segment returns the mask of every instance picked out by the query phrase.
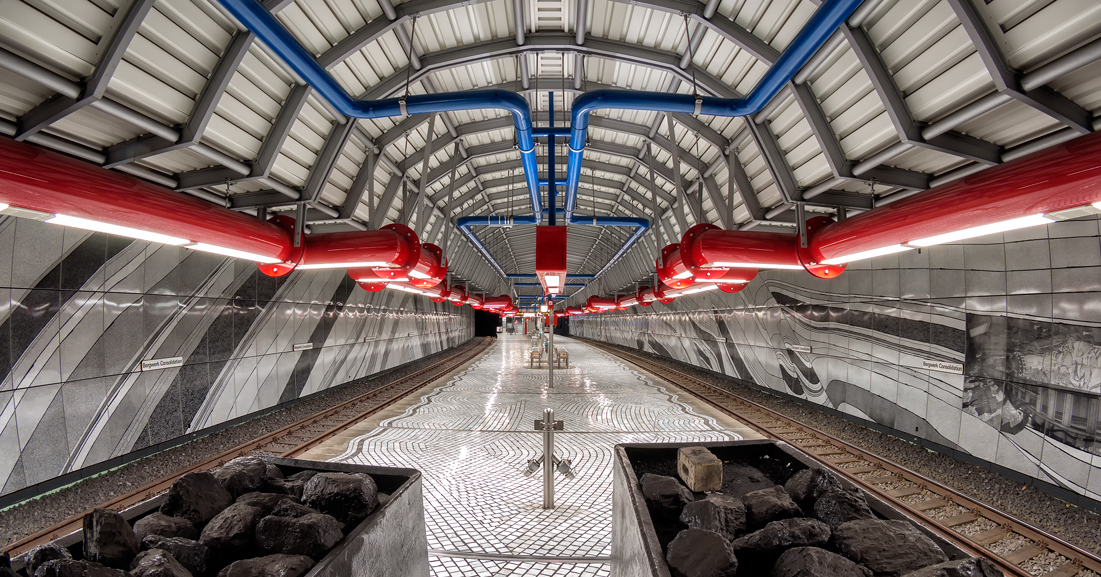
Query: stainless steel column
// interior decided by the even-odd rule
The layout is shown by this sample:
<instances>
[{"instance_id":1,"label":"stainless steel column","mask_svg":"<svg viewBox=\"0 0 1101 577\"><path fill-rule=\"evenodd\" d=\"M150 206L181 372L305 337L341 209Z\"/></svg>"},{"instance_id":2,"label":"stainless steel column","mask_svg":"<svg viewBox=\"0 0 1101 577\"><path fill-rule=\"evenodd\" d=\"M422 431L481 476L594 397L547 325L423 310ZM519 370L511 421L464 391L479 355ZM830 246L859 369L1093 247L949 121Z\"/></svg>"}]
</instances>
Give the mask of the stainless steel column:
<instances>
[{"instance_id":1,"label":"stainless steel column","mask_svg":"<svg viewBox=\"0 0 1101 577\"><path fill-rule=\"evenodd\" d=\"M554 443L553 439L554 429L554 410L548 407L544 412L544 461L543 465L544 475L544 494L543 509L554 509L554 475L555 471L554 460Z\"/></svg>"}]
</instances>

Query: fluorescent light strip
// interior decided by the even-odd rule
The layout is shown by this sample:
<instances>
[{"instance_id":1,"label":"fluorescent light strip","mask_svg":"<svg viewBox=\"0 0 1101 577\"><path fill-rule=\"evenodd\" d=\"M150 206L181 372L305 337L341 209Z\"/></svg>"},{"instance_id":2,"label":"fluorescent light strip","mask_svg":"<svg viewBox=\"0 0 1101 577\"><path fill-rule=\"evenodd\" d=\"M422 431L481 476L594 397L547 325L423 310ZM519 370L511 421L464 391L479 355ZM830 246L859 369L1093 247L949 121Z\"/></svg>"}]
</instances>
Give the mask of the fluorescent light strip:
<instances>
[{"instance_id":1,"label":"fluorescent light strip","mask_svg":"<svg viewBox=\"0 0 1101 577\"><path fill-rule=\"evenodd\" d=\"M710 264L708 268L749 268L772 269L797 270L804 270L804 266L796 264L773 264L738 262L715 262Z\"/></svg>"},{"instance_id":2,"label":"fluorescent light strip","mask_svg":"<svg viewBox=\"0 0 1101 577\"><path fill-rule=\"evenodd\" d=\"M404 277L391 279L387 278L369 278L357 279L357 282L360 282L368 284L384 284L394 282L407 282L411 279Z\"/></svg>"},{"instance_id":3,"label":"fluorescent light strip","mask_svg":"<svg viewBox=\"0 0 1101 577\"><path fill-rule=\"evenodd\" d=\"M830 265L842 264L858 260L902 252L914 248L903 245L891 245L888 246L861 252L850 255L824 260L821 264Z\"/></svg>"},{"instance_id":4,"label":"fluorescent light strip","mask_svg":"<svg viewBox=\"0 0 1101 577\"><path fill-rule=\"evenodd\" d=\"M5 203L0 203L0 212L1 212L10 208L10 205Z\"/></svg>"},{"instance_id":5,"label":"fluorescent light strip","mask_svg":"<svg viewBox=\"0 0 1101 577\"><path fill-rule=\"evenodd\" d=\"M390 263L378 262L344 262L340 263L328 263L306 264L298 264L295 268L299 270L332 269L337 268L372 268L389 267Z\"/></svg>"},{"instance_id":6,"label":"fluorescent light strip","mask_svg":"<svg viewBox=\"0 0 1101 577\"><path fill-rule=\"evenodd\" d=\"M260 255L204 243L194 243L185 246L185 248L226 256L254 261L266 264L273 264L283 262L278 259L267 257Z\"/></svg>"},{"instance_id":7,"label":"fluorescent light strip","mask_svg":"<svg viewBox=\"0 0 1101 577\"><path fill-rule=\"evenodd\" d=\"M1051 223L1056 221L1042 214L1036 214L1028 216L994 223L908 242L907 244L916 247L925 247L978 237L996 233L1014 230Z\"/></svg>"},{"instance_id":8,"label":"fluorescent light strip","mask_svg":"<svg viewBox=\"0 0 1101 577\"><path fill-rule=\"evenodd\" d=\"M683 272L672 277L670 280L678 280L688 278L692 276L692 272L688 270L683 271Z\"/></svg>"},{"instance_id":9,"label":"fluorescent light strip","mask_svg":"<svg viewBox=\"0 0 1101 577\"><path fill-rule=\"evenodd\" d=\"M56 214L44 222L105 233L164 244L178 246L187 244L191 241L184 239L138 229L95 221L61 214ZM4 205L5 210L9 205Z\"/></svg>"},{"instance_id":10,"label":"fluorescent light strip","mask_svg":"<svg viewBox=\"0 0 1101 577\"><path fill-rule=\"evenodd\" d=\"M412 287L407 287L402 285L392 284L387 284L387 288L399 290L406 292L417 294L427 294L420 290Z\"/></svg>"}]
</instances>

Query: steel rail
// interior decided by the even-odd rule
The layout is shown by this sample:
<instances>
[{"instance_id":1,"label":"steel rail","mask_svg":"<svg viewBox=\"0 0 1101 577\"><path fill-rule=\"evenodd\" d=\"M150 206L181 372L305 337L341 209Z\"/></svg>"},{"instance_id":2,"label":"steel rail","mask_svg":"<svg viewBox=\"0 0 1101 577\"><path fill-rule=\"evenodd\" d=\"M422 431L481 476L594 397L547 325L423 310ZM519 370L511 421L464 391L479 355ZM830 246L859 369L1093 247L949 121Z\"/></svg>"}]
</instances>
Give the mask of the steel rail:
<instances>
[{"instance_id":1,"label":"steel rail","mask_svg":"<svg viewBox=\"0 0 1101 577\"><path fill-rule=\"evenodd\" d=\"M303 452L351 426L363 418L393 404L457 367L465 364L489 348L492 340L485 338L482 342L387 384L359 395L243 444L239 445L211 458L178 471L126 494L110 500L95 507L119 511L126 509L166 491L176 479L187 473L205 471L218 467L235 458L252 454L274 445L287 445L279 441L332 418L339 418L340 413L372 398L405 386L402 390L380 403L347 419L317 435L312 435L304 443L295 443L292 449L275 453L284 456L291 456ZM92 508L78 515L7 546L7 552L12 558L37 546L48 543L76 531L82 530L84 517Z\"/></svg>"},{"instance_id":2,"label":"steel rail","mask_svg":"<svg viewBox=\"0 0 1101 577\"><path fill-rule=\"evenodd\" d=\"M930 528L974 555L988 557L1005 572L1022 577L1032 577L1031 573L1018 566L1048 550L1067 558L1068 562L1046 573L1041 577L1072 577L1084 568L1101 574L1101 557L943 484L811 426L799 422L746 398L676 369L635 354L586 339L586 343L640 367L689 392L743 422L767 437L785 441L796 435L805 435L826 442L813 447L832 447L817 453L800 444L788 443L904 512L908 517ZM929 516L924 512L955 504L979 518L984 518L997 525L996 531L1004 532L1002 539L1014 533L1032 541L1039 552L1016 563L991 551L985 546L997 541L979 542L957 532L951 527ZM902 501L896 496L876 486L876 478L864 479L856 476L874 470L885 470L898 480L909 481L923 491L928 491L937 496L925 502L943 500L945 504L923 509ZM871 464L872 469L854 473L833 463L826 456L841 456L845 453ZM739 403L744 406L740 413L721 401ZM759 413L764 419L748 418L744 409ZM776 432L782 427L793 431L789 433ZM693 386L703 390L693 390Z\"/></svg>"}]
</instances>

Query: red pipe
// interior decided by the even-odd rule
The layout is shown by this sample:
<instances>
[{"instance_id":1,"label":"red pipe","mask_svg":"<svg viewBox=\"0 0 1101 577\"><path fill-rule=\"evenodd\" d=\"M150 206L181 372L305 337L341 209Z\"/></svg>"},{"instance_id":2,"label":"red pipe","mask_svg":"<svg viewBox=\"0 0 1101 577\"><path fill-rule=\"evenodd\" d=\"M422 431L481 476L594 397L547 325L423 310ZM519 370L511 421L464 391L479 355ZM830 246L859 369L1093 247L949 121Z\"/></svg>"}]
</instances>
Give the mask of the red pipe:
<instances>
[{"instance_id":1,"label":"red pipe","mask_svg":"<svg viewBox=\"0 0 1101 577\"><path fill-rule=\"evenodd\" d=\"M413 268L409 271L410 283L414 286L424 288L436 286L445 278L448 267L448 263L444 256L440 247L430 243L422 243L419 258Z\"/></svg>"},{"instance_id":2,"label":"red pipe","mask_svg":"<svg viewBox=\"0 0 1101 577\"><path fill-rule=\"evenodd\" d=\"M675 297L667 296L664 288L659 285L651 289L657 301L661 303L666 304L672 303L675 299Z\"/></svg>"},{"instance_id":3,"label":"red pipe","mask_svg":"<svg viewBox=\"0 0 1101 577\"><path fill-rule=\"evenodd\" d=\"M402 224L389 224L376 231L358 231L310 235L303 238L302 246L290 255L288 264L263 265L260 270L271 276L281 276L295 269L304 270L312 268L339 268L343 265L355 264L351 269L358 272L364 268L373 269L379 278L394 281L408 277L409 270L415 265L421 252L419 240L412 230ZM293 218L276 216L283 222L290 221L289 226L293 229Z\"/></svg>"},{"instance_id":4,"label":"red pipe","mask_svg":"<svg viewBox=\"0 0 1101 577\"><path fill-rule=\"evenodd\" d=\"M460 285L451 287L451 293L449 298L456 306L460 306L466 303L468 297L465 286Z\"/></svg>"},{"instance_id":5,"label":"red pipe","mask_svg":"<svg viewBox=\"0 0 1101 577\"><path fill-rule=\"evenodd\" d=\"M833 278L842 273L846 265L817 265L809 256L808 250L800 247L797 235L748 231L725 231L711 224L702 224L691 227L682 238L680 245L680 254L684 256L685 268L695 275L696 280L705 280L701 277L710 276L713 282L727 275L726 269L787 268L803 269L820 278ZM833 220L822 215L807 220L808 235L830 227ZM740 274L729 278L739 278Z\"/></svg>"},{"instance_id":6,"label":"red pipe","mask_svg":"<svg viewBox=\"0 0 1101 577\"><path fill-rule=\"evenodd\" d=\"M439 296L430 297L433 302L441 303L448 301L451 294L451 290L446 283L441 283L435 287L431 287L438 291Z\"/></svg>"},{"instance_id":7,"label":"red pipe","mask_svg":"<svg viewBox=\"0 0 1101 577\"><path fill-rule=\"evenodd\" d=\"M692 285L695 280L683 259L679 244L670 244L663 248L659 257L656 262L656 271L659 278L663 283L672 288L685 288Z\"/></svg>"},{"instance_id":8,"label":"red pipe","mask_svg":"<svg viewBox=\"0 0 1101 577\"><path fill-rule=\"evenodd\" d=\"M482 298L475 295L469 295L467 298L467 303L473 308L479 310L483 309L484 303Z\"/></svg>"},{"instance_id":9,"label":"red pipe","mask_svg":"<svg viewBox=\"0 0 1101 577\"><path fill-rule=\"evenodd\" d=\"M809 257L818 262L980 226L1043 213L1052 213L1101 201L1101 133L1095 132L910 197L823 228L810 237Z\"/></svg>"},{"instance_id":10,"label":"red pipe","mask_svg":"<svg viewBox=\"0 0 1101 577\"><path fill-rule=\"evenodd\" d=\"M511 296L504 295L486 298L483 303L483 308L492 310L495 309L506 309L512 307L513 303Z\"/></svg>"},{"instance_id":11,"label":"red pipe","mask_svg":"<svg viewBox=\"0 0 1101 577\"><path fill-rule=\"evenodd\" d=\"M220 207L205 201L7 138L0 138L0 201L15 207L53 214L58 214L173 236L196 242L233 249L284 262L292 252L292 233L283 227Z\"/></svg>"},{"instance_id":12,"label":"red pipe","mask_svg":"<svg viewBox=\"0 0 1101 577\"><path fill-rule=\"evenodd\" d=\"M604 310L608 310L617 308L617 301L613 298L594 296L589 297L586 302L587 307Z\"/></svg>"},{"instance_id":13,"label":"red pipe","mask_svg":"<svg viewBox=\"0 0 1101 577\"><path fill-rule=\"evenodd\" d=\"M578 315L585 314L585 310L580 307L567 307L564 312L568 315Z\"/></svg>"}]
</instances>

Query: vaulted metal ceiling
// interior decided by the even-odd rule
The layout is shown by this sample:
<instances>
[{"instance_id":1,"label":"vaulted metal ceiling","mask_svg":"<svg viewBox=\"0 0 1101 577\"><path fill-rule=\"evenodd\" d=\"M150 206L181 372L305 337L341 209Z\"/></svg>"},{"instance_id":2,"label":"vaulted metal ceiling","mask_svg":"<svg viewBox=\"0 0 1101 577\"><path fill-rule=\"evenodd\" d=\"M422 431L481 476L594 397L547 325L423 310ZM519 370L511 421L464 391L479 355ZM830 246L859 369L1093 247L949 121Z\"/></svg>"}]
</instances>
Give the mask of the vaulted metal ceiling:
<instances>
[{"instance_id":1,"label":"vaulted metal ceiling","mask_svg":"<svg viewBox=\"0 0 1101 577\"><path fill-rule=\"evenodd\" d=\"M1101 97L1101 4L1093 0L869 0L762 113L743 119L613 110L593 114L577 213L644 217L658 223L629 254L584 293L613 290L650 276L657 250L699 221L744 228L793 230L797 210L843 216L949 181L1094 130ZM347 119L334 110L211 0L0 0L0 132L249 213L293 210L304 202L311 232L362 229L415 220L412 208L420 197L433 208L421 228L423 240L447 246L455 274L488 292L506 291L507 284L453 228L456 216L530 213L511 117L494 110L363 120ZM388 0L268 0L265 5L350 93L366 98L493 88L525 94L540 126L549 124L549 92L555 92L555 125L568 125L570 104L580 92L609 88L736 96L748 92L817 8L813 0L470 0L417 0L394 5ZM592 274L602 269L629 234L624 229L570 226L570 273ZM534 273L534 228L480 229L481 238L506 272ZM566 144L558 139L556 178L564 180ZM548 147L540 142L541 171L546 172Z\"/></svg>"}]
</instances>

